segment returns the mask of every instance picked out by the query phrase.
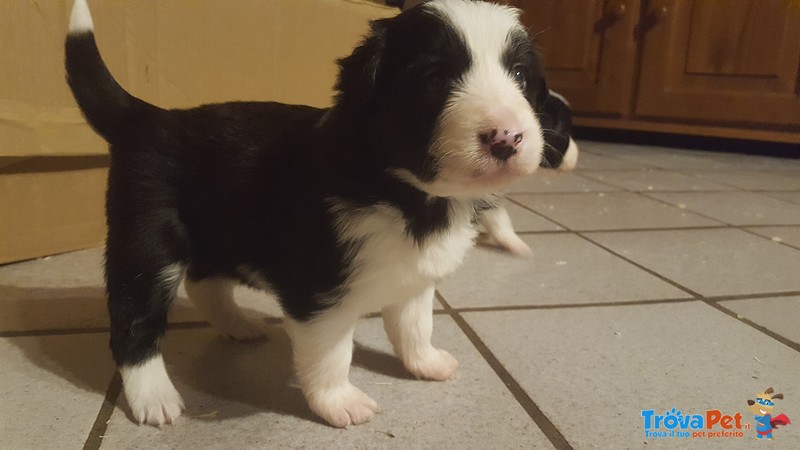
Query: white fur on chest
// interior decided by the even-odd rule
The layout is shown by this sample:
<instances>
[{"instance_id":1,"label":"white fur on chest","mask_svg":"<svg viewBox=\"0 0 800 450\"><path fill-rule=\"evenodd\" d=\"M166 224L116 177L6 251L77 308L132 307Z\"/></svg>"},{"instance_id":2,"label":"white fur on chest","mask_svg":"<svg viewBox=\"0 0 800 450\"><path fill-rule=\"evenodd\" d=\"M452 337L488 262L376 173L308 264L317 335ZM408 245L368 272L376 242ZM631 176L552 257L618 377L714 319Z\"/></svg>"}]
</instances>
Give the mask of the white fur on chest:
<instances>
[{"instance_id":1,"label":"white fur on chest","mask_svg":"<svg viewBox=\"0 0 800 450\"><path fill-rule=\"evenodd\" d=\"M471 203L456 204L451 211L450 226L430 236L418 245L406 231L406 223L400 210L388 205L377 205L373 207L356 209L342 202L334 202L331 211L335 214L340 242L355 246L353 258L354 270L348 281L348 294L344 300L352 306L367 311L401 301L407 300L433 284L438 279L452 272L460 265L467 250L472 246L477 233L472 223L473 210Z\"/></svg>"}]
</instances>

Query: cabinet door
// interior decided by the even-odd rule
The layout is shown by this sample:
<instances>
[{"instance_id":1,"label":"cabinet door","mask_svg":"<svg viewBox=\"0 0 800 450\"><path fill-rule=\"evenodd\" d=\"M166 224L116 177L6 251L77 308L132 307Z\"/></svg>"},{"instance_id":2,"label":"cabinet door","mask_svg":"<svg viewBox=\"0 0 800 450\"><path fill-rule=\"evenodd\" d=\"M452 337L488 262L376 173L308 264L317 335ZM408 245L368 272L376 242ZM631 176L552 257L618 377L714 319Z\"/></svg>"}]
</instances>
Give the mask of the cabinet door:
<instances>
[{"instance_id":1,"label":"cabinet door","mask_svg":"<svg viewBox=\"0 0 800 450\"><path fill-rule=\"evenodd\" d=\"M650 0L644 15L642 65L635 113L640 116L676 119L691 123L725 122L729 124L800 131L800 97L798 91L800 60L800 2L793 0L702 0L694 1Z\"/></svg>"},{"instance_id":2,"label":"cabinet door","mask_svg":"<svg viewBox=\"0 0 800 450\"><path fill-rule=\"evenodd\" d=\"M507 2L523 10L522 22L529 27L535 43L541 51L546 72L548 85L565 96L570 102L575 112L579 114L609 117L618 117L626 114L630 107L636 52L634 28L638 21L640 1L634 0L512 0Z\"/></svg>"}]
</instances>

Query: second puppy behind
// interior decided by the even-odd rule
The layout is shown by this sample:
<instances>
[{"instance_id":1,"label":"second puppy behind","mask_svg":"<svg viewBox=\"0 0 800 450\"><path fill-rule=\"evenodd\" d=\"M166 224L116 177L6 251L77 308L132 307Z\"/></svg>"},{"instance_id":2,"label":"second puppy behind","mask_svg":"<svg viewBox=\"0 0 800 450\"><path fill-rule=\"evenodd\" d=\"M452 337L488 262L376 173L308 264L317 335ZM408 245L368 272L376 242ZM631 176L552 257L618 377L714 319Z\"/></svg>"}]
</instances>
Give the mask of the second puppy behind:
<instances>
[{"instance_id":1,"label":"second puppy behind","mask_svg":"<svg viewBox=\"0 0 800 450\"><path fill-rule=\"evenodd\" d=\"M539 116L545 141L543 157L540 164L541 168L556 169L562 171L571 171L576 167L579 154L578 146L572 138L572 112L569 104L565 98L555 91L550 90L542 112ZM531 253L531 249L515 232L508 212L502 205L502 197L497 196L494 200L483 203L478 218L486 233L479 242L483 244L501 248L519 256L524 256Z\"/></svg>"}]
</instances>

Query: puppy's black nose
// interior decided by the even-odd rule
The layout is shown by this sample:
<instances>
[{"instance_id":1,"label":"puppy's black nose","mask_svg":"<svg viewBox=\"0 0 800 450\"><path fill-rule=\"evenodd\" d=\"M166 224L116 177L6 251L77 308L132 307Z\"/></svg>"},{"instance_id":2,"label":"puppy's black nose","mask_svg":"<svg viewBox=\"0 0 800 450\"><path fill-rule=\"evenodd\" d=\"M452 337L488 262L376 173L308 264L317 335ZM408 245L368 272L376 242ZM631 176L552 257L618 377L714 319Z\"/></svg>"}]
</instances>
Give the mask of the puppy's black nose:
<instances>
[{"instance_id":1,"label":"puppy's black nose","mask_svg":"<svg viewBox=\"0 0 800 450\"><path fill-rule=\"evenodd\" d=\"M505 161L518 152L517 150L512 146L501 143L498 143L491 146L490 151L492 155L497 159L501 161Z\"/></svg>"},{"instance_id":2,"label":"puppy's black nose","mask_svg":"<svg viewBox=\"0 0 800 450\"><path fill-rule=\"evenodd\" d=\"M492 156L501 161L505 161L517 153L517 148L523 140L523 133L512 130L495 128L481 133L478 136L481 143L488 149Z\"/></svg>"}]
</instances>

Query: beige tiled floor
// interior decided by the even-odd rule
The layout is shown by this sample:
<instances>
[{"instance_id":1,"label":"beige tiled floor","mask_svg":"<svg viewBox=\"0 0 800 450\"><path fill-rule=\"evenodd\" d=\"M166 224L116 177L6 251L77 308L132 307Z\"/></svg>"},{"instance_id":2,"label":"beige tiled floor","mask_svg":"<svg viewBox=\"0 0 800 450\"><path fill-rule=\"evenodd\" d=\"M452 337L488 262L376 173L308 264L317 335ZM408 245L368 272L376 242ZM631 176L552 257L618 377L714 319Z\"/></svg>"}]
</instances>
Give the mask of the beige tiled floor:
<instances>
[{"instance_id":1,"label":"beige tiled floor","mask_svg":"<svg viewBox=\"0 0 800 450\"><path fill-rule=\"evenodd\" d=\"M0 448L301 448L626 448L715 446L721 448L800 448L800 160L583 141L578 171L570 175L543 171L513 188L507 206L518 231L535 252L531 258L517 258L490 248L473 249L460 270L440 283L433 341L460 358L458 377L442 384L412 380L392 356L379 319L365 319L357 330L352 380L379 401L385 411L369 424L341 431L324 426L308 410L289 370L290 350L275 303L262 294L242 288L236 295L242 305L271 323L271 340L243 344L222 339L198 317L182 290L173 310L165 348L167 365L187 402L187 414L175 425L157 429L132 423L108 354L100 248L0 267ZM776 430L772 443L756 442L753 429L743 429L743 438L653 438L645 435L641 410L652 409L659 415L675 407L688 415L717 409L726 414L742 413L742 424L754 424L745 402L770 385L785 395L775 409L797 423Z\"/></svg>"}]
</instances>

